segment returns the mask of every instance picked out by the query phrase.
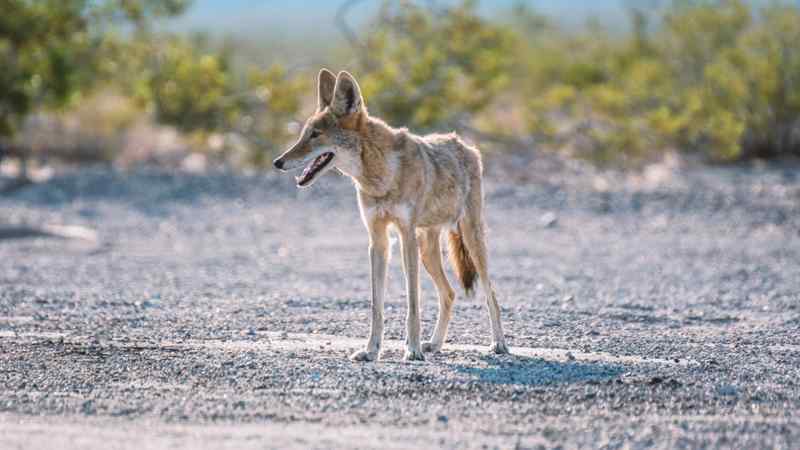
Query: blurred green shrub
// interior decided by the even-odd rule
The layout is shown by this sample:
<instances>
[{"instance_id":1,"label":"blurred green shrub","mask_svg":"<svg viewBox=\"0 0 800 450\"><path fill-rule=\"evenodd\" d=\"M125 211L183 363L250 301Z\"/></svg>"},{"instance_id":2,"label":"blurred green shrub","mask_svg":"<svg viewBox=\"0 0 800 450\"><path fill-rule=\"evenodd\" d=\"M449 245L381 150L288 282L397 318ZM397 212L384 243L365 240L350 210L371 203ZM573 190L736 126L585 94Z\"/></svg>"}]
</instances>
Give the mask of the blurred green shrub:
<instances>
[{"instance_id":1,"label":"blurred green shrub","mask_svg":"<svg viewBox=\"0 0 800 450\"><path fill-rule=\"evenodd\" d=\"M154 18L179 14L189 6L189 0L0 0L0 57L4 63L0 76L0 137L18 149L27 146L13 137L24 119L31 113L58 110L68 106L74 118L85 116L82 104L95 99L92 92L116 92L136 100L142 116L148 114L156 123L174 127L189 138L196 150L230 150L227 142L236 141L239 161L260 165L281 148L290 137L288 124L293 121L310 86L311 77L289 73L277 63L266 69L235 67L231 62L234 49L229 46L211 45L205 35L178 36L154 31L151 25ZM97 142L115 142L110 136L121 132L106 129L115 111L109 111L101 124L95 122L84 125L88 133L97 133ZM101 149L83 144L81 160L87 160L87 152L95 152L97 160L113 159L119 149ZM130 104L120 100L120 114L130 116ZM48 147L47 152L68 155L77 151ZM69 118L48 116L48 123ZM26 143L30 146L42 147L37 140ZM30 132L21 137L30 141ZM233 135L241 139L225 139Z\"/></svg>"},{"instance_id":2,"label":"blurred green shrub","mask_svg":"<svg viewBox=\"0 0 800 450\"><path fill-rule=\"evenodd\" d=\"M180 13L189 3L185 0L0 0L0 60L3 68L0 72L0 136L11 136L20 124L22 119L34 109L60 108L80 98L81 93L97 85L101 62L109 56L103 52L109 27L119 23L133 23L142 28L153 17Z\"/></svg>"},{"instance_id":3,"label":"blurred green shrub","mask_svg":"<svg viewBox=\"0 0 800 450\"><path fill-rule=\"evenodd\" d=\"M385 2L365 40L360 60L358 76L369 106L392 123L426 129L436 126L453 126L487 107L498 94L508 85L514 61L515 35L500 24L491 22L477 15L474 1L466 0L455 6L435 11L418 6L412 2Z\"/></svg>"},{"instance_id":4,"label":"blurred green shrub","mask_svg":"<svg viewBox=\"0 0 800 450\"><path fill-rule=\"evenodd\" d=\"M185 133L208 132L223 130L236 120L241 112L241 105L236 93L237 88L229 63L224 53L207 52L185 39L159 39L156 43L147 43L152 47L148 54L140 83L136 93L139 99L149 105L153 111L157 122L174 126Z\"/></svg>"},{"instance_id":5,"label":"blurred green shrub","mask_svg":"<svg viewBox=\"0 0 800 450\"><path fill-rule=\"evenodd\" d=\"M138 63L128 59L128 65L137 66L136 71L126 67L126 72L135 74L132 79L124 80L121 85L130 87L134 96L151 112L158 123L173 126L193 139L196 150L203 150L221 153L221 157L232 151L242 153L235 158L237 162L260 167L271 159L294 135L289 130L303 104L302 100L311 90L312 74L291 73L278 63L263 69L255 66L235 67L231 62L232 50L225 47L218 49L211 48L204 36L196 35L191 38L180 38L173 36L150 36L140 41L134 53L139 55ZM234 137L219 141L218 136Z\"/></svg>"},{"instance_id":6,"label":"blurred green shrub","mask_svg":"<svg viewBox=\"0 0 800 450\"><path fill-rule=\"evenodd\" d=\"M296 137L299 127L296 123L298 114L303 106L302 99L307 98L309 92L313 92L312 85L314 74L293 74L280 64L274 64L265 70L251 69L249 75L249 84L256 93L256 107L251 109L239 130L257 145L250 153L249 161L252 165L261 166L268 164L274 156L283 151L283 146ZM294 123L296 129L291 128Z\"/></svg>"},{"instance_id":7,"label":"blurred green shrub","mask_svg":"<svg viewBox=\"0 0 800 450\"><path fill-rule=\"evenodd\" d=\"M331 60L331 67L354 70L372 111L395 125L407 125L418 131L460 129L504 143L515 134L528 134L565 151L603 163L638 163L672 149L696 152L715 162L800 153L800 6L775 1L758 8L743 0L674 0L659 10L630 9L631 26L623 31L608 31L592 21L580 29L563 29L519 3L503 20L478 14L476 1L440 2L385 1L361 38L349 33L353 48L330 57L339 60L355 56L355 63L343 68ZM0 57L5 64L0 74L0 138L9 137L28 114L71 106L94 90L136 99L146 117L191 136L194 149L204 149L237 163L262 166L295 135L300 112L314 106L312 82L321 62L291 70L276 62L261 67L241 59L243 49L232 42L215 42L201 35L175 36L153 30L153 18L178 14L187 9L188 0L0 0ZM135 114L124 101L124 116ZM103 158L114 158L114 151L105 151Z\"/></svg>"},{"instance_id":8,"label":"blurred green shrub","mask_svg":"<svg viewBox=\"0 0 800 450\"><path fill-rule=\"evenodd\" d=\"M530 75L527 90L531 98L528 105L529 129L559 145L581 142L575 152L599 161L635 161L654 156L667 147L696 151L715 161L730 161L745 157L800 153L800 140L797 136L800 119L800 41L800 8L786 4L773 3L757 12L742 0L712 1L685 1L676 1L661 14L659 23L650 27L643 12L632 10L632 33L622 38L611 37L600 29L577 34L548 32L532 37L528 44L525 68Z\"/></svg>"},{"instance_id":9,"label":"blurred green shrub","mask_svg":"<svg viewBox=\"0 0 800 450\"><path fill-rule=\"evenodd\" d=\"M127 40L121 48L125 56L115 68L117 86L138 100L145 109L151 112L156 123L174 127L190 138L195 150L214 154L219 159L229 159L241 164L260 166L271 160L294 135L288 130L303 106L302 100L308 96L314 75L307 73L291 73L277 62L265 68L249 64L232 64L235 49L227 45L213 47L206 35L198 34L186 37L147 34L132 42Z\"/></svg>"}]
</instances>

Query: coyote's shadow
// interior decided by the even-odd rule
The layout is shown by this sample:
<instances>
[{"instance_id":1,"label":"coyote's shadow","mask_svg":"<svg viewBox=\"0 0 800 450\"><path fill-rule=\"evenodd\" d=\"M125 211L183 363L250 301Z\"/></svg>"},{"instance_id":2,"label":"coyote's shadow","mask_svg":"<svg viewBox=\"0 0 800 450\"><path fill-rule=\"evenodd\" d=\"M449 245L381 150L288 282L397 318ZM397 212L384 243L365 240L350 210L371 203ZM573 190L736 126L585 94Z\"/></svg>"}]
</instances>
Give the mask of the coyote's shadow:
<instances>
[{"instance_id":1,"label":"coyote's shadow","mask_svg":"<svg viewBox=\"0 0 800 450\"><path fill-rule=\"evenodd\" d=\"M624 373L626 369L621 365L598 362L580 362L576 361L564 362L520 356L504 357L484 356L480 357L488 364L483 367L461 364L452 364L451 366L455 372L484 383L506 385L521 385L530 386L593 381L603 381L613 379Z\"/></svg>"}]
</instances>

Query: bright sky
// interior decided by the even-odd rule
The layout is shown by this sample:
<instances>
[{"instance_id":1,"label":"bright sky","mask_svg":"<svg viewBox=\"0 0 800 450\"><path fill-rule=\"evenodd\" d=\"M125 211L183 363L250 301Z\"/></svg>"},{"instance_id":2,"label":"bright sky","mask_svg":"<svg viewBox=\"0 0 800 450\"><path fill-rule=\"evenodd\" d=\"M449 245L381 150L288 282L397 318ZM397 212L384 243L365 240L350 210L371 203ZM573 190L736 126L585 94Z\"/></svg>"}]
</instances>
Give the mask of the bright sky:
<instances>
[{"instance_id":1,"label":"bright sky","mask_svg":"<svg viewBox=\"0 0 800 450\"><path fill-rule=\"evenodd\" d=\"M316 36L337 33L332 17L343 0L196 0L191 9L178 22L179 28L198 29L216 29L222 34L260 33L272 34L268 32ZM624 18L624 8L626 4L652 3L653 0L528 0L524 2L536 10L567 24L581 24L591 17L605 23L614 23ZM381 4L381 0L363 0L351 16L351 20L356 22L370 16ZM479 2L480 10L486 14L509 9L516 1L513 0L484 0ZM440 4L449 0L439 0Z\"/></svg>"}]
</instances>

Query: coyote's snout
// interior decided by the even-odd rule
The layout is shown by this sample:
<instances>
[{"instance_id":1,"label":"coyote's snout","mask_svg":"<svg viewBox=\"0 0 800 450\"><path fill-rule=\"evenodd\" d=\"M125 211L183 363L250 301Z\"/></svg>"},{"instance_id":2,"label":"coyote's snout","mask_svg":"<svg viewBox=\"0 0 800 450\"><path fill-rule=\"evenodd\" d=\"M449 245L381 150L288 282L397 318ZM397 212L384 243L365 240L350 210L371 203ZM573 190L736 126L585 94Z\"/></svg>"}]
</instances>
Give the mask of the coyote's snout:
<instances>
[{"instance_id":1,"label":"coyote's snout","mask_svg":"<svg viewBox=\"0 0 800 450\"><path fill-rule=\"evenodd\" d=\"M508 353L500 320L500 309L489 278L483 219L482 166L479 152L461 141L456 134L417 136L404 129L395 129L368 114L357 82L348 72L340 72L338 76L323 68L318 79L318 108L305 124L296 143L273 162L278 170L304 169L296 179L299 187L308 187L333 166L355 182L362 219L369 233L372 301L371 332L366 348L353 354L352 360L371 361L379 358L383 334L383 307L387 264L390 250L388 231L390 225L395 227L400 236L408 299L407 330L405 360L423 360L423 351L438 351L445 340L455 295L443 269L440 237L442 230L448 230L449 254L457 275L467 293L473 292L478 283L487 304L493 337L491 352ZM439 313L433 337L423 345L420 341L419 259L433 280L439 297Z\"/></svg>"}]
</instances>

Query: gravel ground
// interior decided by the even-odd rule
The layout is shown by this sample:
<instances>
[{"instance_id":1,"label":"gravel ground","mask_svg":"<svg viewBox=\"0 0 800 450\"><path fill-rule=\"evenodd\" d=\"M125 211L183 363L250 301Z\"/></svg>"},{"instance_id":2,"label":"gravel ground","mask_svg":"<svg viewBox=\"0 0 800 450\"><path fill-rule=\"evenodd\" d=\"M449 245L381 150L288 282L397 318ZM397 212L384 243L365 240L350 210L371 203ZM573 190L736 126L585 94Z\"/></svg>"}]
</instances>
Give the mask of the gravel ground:
<instances>
[{"instance_id":1,"label":"gravel ground","mask_svg":"<svg viewBox=\"0 0 800 450\"><path fill-rule=\"evenodd\" d=\"M800 448L800 171L785 168L745 167L674 171L667 177L633 178L562 166L556 170L540 170L524 184L490 173L487 190L491 266L513 355L498 357L484 353L489 341L488 319L481 301L458 298L446 350L422 363L403 363L400 348L404 326L403 279L396 247L390 267L386 316L389 347L381 363L353 363L345 358L368 334L369 289L367 244L351 185L341 177L327 176L310 190L296 191L291 178L274 175L189 175L146 170L125 174L92 169L68 172L0 199L1 220L8 225L79 225L96 229L96 240L39 237L0 240L0 448L428 448ZM424 334L431 333L437 304L431 281L423 274Z\"/></svg>"}]
</instances>

